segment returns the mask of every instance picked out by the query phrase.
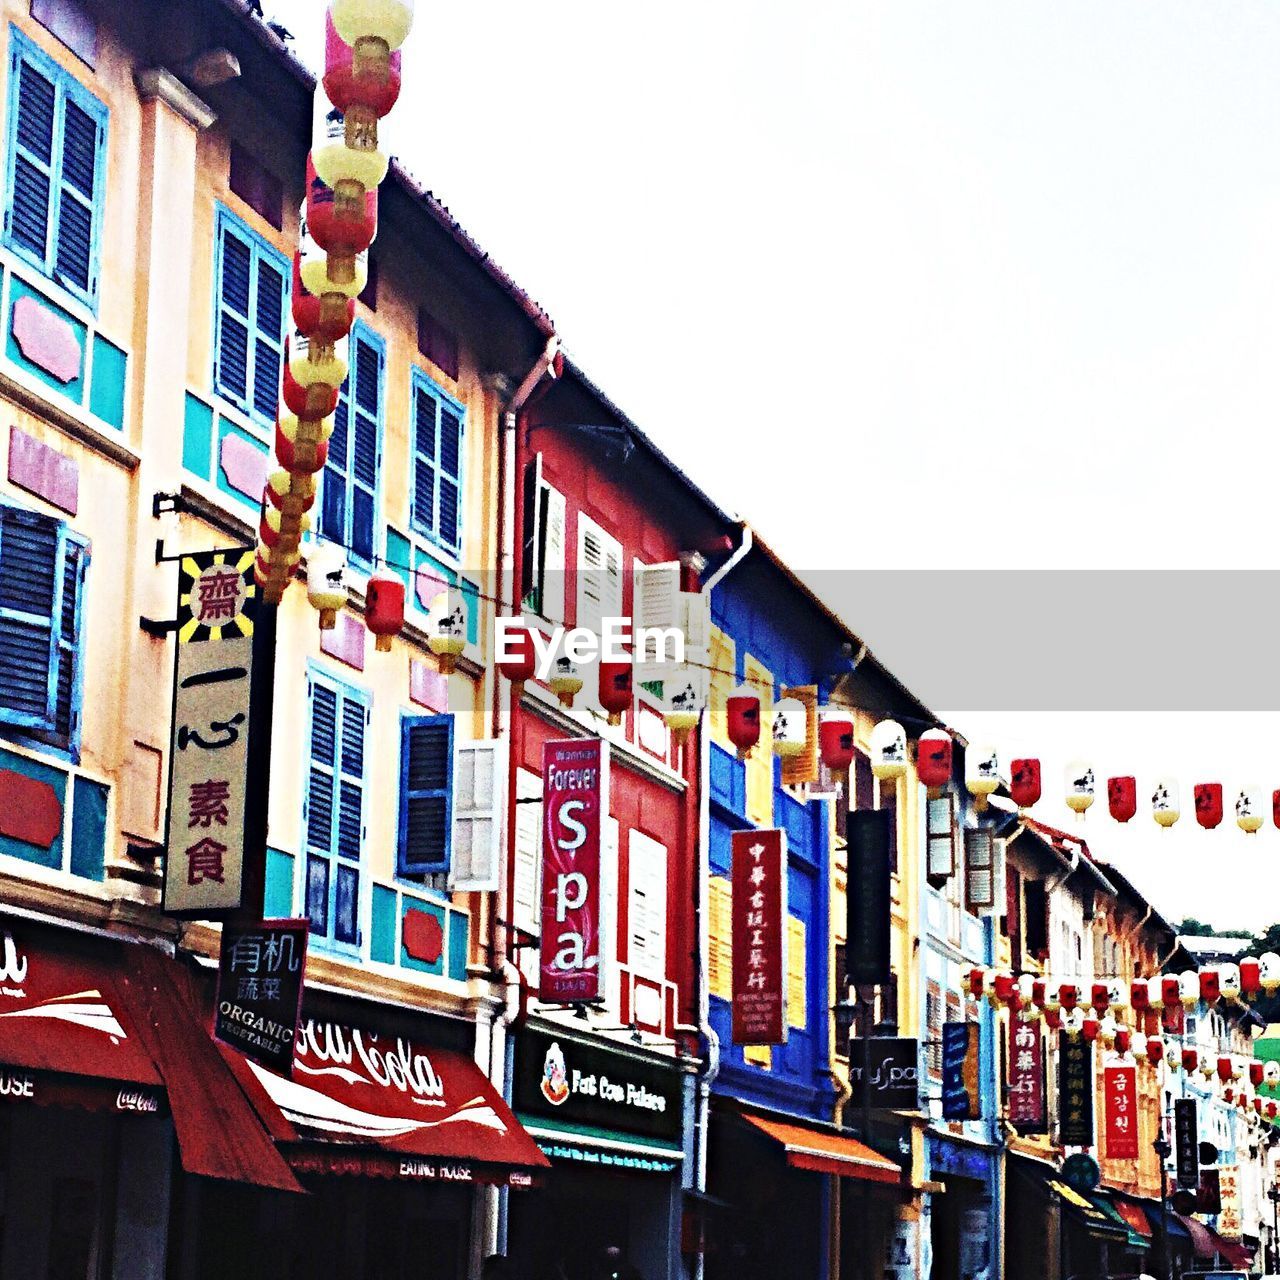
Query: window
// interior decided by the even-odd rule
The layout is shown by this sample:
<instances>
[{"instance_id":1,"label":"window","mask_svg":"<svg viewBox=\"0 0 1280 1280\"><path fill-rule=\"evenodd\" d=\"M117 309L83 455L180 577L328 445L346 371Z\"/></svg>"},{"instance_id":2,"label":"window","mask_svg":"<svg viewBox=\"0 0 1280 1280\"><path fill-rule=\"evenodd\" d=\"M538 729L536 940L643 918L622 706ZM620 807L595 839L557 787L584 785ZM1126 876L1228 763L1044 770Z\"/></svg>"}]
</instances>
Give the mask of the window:
<instances>
[{"instance_id":1,"label":"window","mask_svg":"<svg viewBox=\"0 0 1280 1280\"><path fill-rule=\"evenodd\" d=\"M414 466L412 512L413 527L445 550L458 554L461 544L461 519L460 502L464 413L462 407L415 367L412 380L414 411Z\"/></svg>"},{"instance_id":2,"label":"window","mask_svg":"<svg viewBox=\"0 0 1280 1280\"><path fill-rule=\"evenodd\" d=\"M0 722L50 745L73 752L78 746L81 706L82 607L89 553L87 544L55 518L14 506L0 503Z\"/></svg>"},{"instance_id":3,"label":"window","mask_svg":"<svg viewBox=\"0 0 1280 1280\"><path fill-rule=\"evenodd\" d=\"M640 832L634 830L629 833L628 852L629 885L628 894L628 967L635 973L658 982L665 980L667 968L666 934L667 930L667 850L663 845Z\"/></svg>"},{"instance_id":4,"label":"window","mask_svg":"<svg viewBox=\"0 0 1280 1280\"><path fill-rule=\"evenodd\" d=\"M709 947L707 982L711 996L728 1001L732 996L732 890L730 881L726 876L712 875L708 882Z\"/></svg>"},{"instance_id":5,"label":"window","mask_svg":"<svg viewBox=\"0 0 1280 1280\"><path fill-rule=\"evenodd\" d=\"M942 1049L941 1045L944 1010L943 1000L940 984L929 979L926 990L926 1059L928 1075L931 1080L940 1080L942 1076Z\"/></svg>"},{"instance_id":6,"label":"window","mask_svg":"<svg viewBox=\"0 0 1280 1280\"><path fill-rule=\"evenodd\" d=\"M578 532L576 624L600 635L605 617L614 618L621 616L623 599L621 549L619 543L589 518L580 514L577 521Z\"/></svg>"},{"instance_id":7,"label":"window","mask_svg":"<svg viewBox=\"0 0 1280 1280\"><path fill-rule=\"evenodd\" d=\"M225 208L218 208L215 274L215 392L265 427L273 426L277 414L281 372L287 283L290 270L287 259Z\"/></svg>"},{"instance_id":8,"label":"window","mask_svg":"<svg viewBox=\"0 0 1280 1280\"><path fill-rule=\"evenodd\" d=\"M9 122L5 243L47 276L92 307L96 306L105 175L106 107L25 37L10 27Z\"/></svg>"},{"instance_id":9,"label":"window","mask_svg":"<svg viewBox=\"0 0 1280 1280\"><path fill-rule=\"evenodd\" d=\"M356 947L360 944L359 914L365 831L365 739L369 716L367 695L313 671L309 680L310 709L308 782L304 816L306 850L305 911L313 935L345 946Z\"/></svg>"},{"instance_id":10,"label":"window","mask_svg":"<svg viewBox=\"0 0 1280 1280\"><path fill-rule=\"evenodd\" d=\"M421 716L404 715L401 721L400 805L398 852L398 872L402 875L440 874L449 870L452 840L454 721L453 715Z\"/></svg>"},{"instance_id":11,"label":"window","mask_svg":"<svg viewBox=\"0 0 1280 1280\"><path fill-rule=\"evenodd\" d=\"M785 1006L787 1026L803 1031L807 1029L807 1008L806 923L798 917L789 914L787 921L786 945L787 949L787 983L785 997Z\"/></svg>"},{"instance_id":12,"label":"window","mask_svg":"<svg viewBox=\"0 0 1280 1280\"><path fill-rule=\"evenodd\" d=\"M732 752L736 750L728 736L727 713L727 702L735 686L736 670L736 647L733 638L718 628L712 626L710 650L709 713L712 741Z\"/></svg>"},{"instance_id":13,"label":"window","mask_svg":"<svg viewBox=\"0 0 1280 1280\"><path fill-rule=\"evenodd\" d=\"M385 385L385 347L382 340L361 324L354 326L349 345L349 375L340 393L328 458L323 475L319 529L321 536L345 546L354 563L371 570L375 553L375 531Z\"/></svg>"},{"instance_id":14,"label":"window","mask_svg":"<svg viewBox=\"0 0 1280 1280\"><path fill-rule=\"evenodd\" d=\"M284 193L282 181L244 148L233 142L230 147L229 166L229 189L277 231L282 230Z\"/></svg>"},{"instance_id":15,"label":"window","mask_svg":"<svg viewBox=\"0 0 1280 1280\"><path fill-rule=\"evenodd\" d=\"M431 361L451 379L457 380L459 373L459 347L457 335L437 320L424 308L418 308L418 349L423 356Z\"/></svg>"}]
</instances>

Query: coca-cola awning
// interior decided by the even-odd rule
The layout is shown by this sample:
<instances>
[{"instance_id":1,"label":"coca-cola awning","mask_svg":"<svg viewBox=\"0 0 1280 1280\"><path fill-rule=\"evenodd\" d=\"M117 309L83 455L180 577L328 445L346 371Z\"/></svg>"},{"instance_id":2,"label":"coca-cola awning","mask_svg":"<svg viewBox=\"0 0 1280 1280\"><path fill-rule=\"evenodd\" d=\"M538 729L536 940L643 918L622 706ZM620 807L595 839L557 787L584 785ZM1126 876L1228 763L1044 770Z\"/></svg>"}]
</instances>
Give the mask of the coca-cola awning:
<instances>
[{"instance_id":1,"label":"coca-cola awning","mask_svg":"<svg viewBox=\"0 0 1280 1280\"><path fill-rule=\"evenodd\" d=\"M475 1063L462 1053L337 1022L309 1019L300 1028L292 1079L286 1079L224 1047L223 1052L264 1123L296 1171L342 1173L439 1181L529 1183L531 1172L550 1166L546 1158Z\"/></svg>"}]
</instances>

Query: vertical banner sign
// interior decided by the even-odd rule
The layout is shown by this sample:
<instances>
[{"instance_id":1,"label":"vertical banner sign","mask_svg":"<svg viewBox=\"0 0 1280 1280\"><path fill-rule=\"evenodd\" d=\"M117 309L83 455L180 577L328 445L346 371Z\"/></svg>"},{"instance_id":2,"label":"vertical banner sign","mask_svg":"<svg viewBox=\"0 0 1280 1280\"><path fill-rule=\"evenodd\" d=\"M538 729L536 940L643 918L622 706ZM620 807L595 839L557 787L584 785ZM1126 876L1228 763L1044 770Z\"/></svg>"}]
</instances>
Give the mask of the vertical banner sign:
<instances>
[{"instance_id":1,"label":"vertical banner sign","mask_svg":"<svg viewBox=\"0 0 1280 1280\"><path fill-rule=\"evenodd\" d=\"M543 754L543 860L541 921L540 1000L556 1004L588 1003L603 999L605 991L601 935L601 864L603 825L608 812L608 747L599 739L574 739L545 742Z\"/></svg>"},{"instance_id":2,"label":"vertical banner sign","mask_svg":"<svg viewBox=\"0 0 1280 1280\"><path fill-rule=\"evenodd\" d=\"M782 829L734 831L731 838L732 982L732 1040L738 1045L779 1045L786 1041L785 997L786 985L785 927L788 914L786 837Z\"/></svg>"},{"instance_id":3,"label":"vertical banner sign","mask_svg":"<svg viewBox=\"0 0 1280 1280\"><path fill-rule=\"evenodd\" d=\"M980 1042L978 1024L965 1022L943 1024L942 1033L942 1113L945 1120L975 1120L981 1118L979 1080Z\"/></svg>"},{"instance_id":4,"label":"vertical banner sign","mask_svg":"<svg viewBox=\"0 0 1280 1280\"><path fill-rule=\"evenodd\" d=\"M1009 1067L1009 1094L1008 1111L1010 1123L1022 1134L1038 1134L1047 1132L1047 1111L1045 1094L1043 1044L1038 1023L1016 1021L1012 1024Z\"/></svg>"},{"instance_id":5,"label":"vertical banner sign","mask_svg":"<svg viewBox=\"0 0 1280 1280\"><path fill-rule=\"evenodd\" d=\"M1218 1167L1220 1205L1217 1231L1226 1240L1236 1242L1241 1241L1243 1228L1242 1217L1242 1204L1238 1164Z\"/></svg>"},{"instance_id":6,"label":"vertical banner sign","mask_svg":"<svg viewBox=\"0 0 1280 1280\"><path fill-rule=\"evenodd\" d=\"M253 1061L287 1077L291 1075L301 1010L308 935L307 919L268 920L247 924L225 923L222 930L213 1036Z\"/></svg>"},{"instance_id":7,"label":"vertical banner sign","mask_svg":"<svg viewBox=\"0 0 1280 1280\"><path fill-rule=\"evenodd\" d=\"M1092 1147L1094 1140L1094 1095L1092 1045L1081 1036L1062 1038L1059 1051L1059 1141L1062 1146Z\"/></svg>"},{"instance_id":8,"label":"vertical banner sign","mask_svg":"<svg viewBox=\"0 0 1280 1280\"><path fill-rule=\"evenodd\" d=\"M1105 1154L1107 1159L1137 1159L1139 1154L1137 1124L1136 1065L1107 1065L1103 1071Z\"/></svg>"},{"instance_id":9,"label":"vertical banner sign","mask_svg":"<svg viewBox=\"0 0 1280 1280\"><path fill-rule=\"evenodd\" d=\"M1174 1149L1176 1165L1176 1178L1179 1187L1194 1191L1199 1185L1199 1142L1197 1104L1194 1097L1174 1100Z\"/></svg>"},{"instance_id":10,"label":"vertical banner sign","mask_svg":"<svg viewBox=\"0 0 1280 1280\"><path fill-rule=\"evenodd\" d=\"M240 909L245 885L246 817L252 818L245 798L250 785L250 727L253 677L254 629L258 603L253 574L254 550L250 549L190 554L180 560L177 636L163 909L170 914L207 917Z\"/></svg>"},{"instance_id":11,"label":"vertical banner sign","mask_svg":"<svg viewBox=\"0 0 1280 1280\"><path fill-rule=\"evenodd\" d=\"M888 810L849 812L847 823L847 968L849 983L859 986L885 984L891 979L890 839L893 814Z\"/></svg>"}]
</instances>

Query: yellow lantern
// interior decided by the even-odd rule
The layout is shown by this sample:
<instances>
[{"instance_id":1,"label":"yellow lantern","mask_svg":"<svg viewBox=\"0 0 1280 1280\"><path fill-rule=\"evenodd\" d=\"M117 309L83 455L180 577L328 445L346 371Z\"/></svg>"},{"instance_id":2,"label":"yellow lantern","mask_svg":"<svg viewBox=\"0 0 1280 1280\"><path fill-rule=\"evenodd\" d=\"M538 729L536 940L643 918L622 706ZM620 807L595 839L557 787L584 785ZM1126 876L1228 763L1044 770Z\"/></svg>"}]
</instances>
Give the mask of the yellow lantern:
<instances>
[{"instance_id":1,"label":"yellow lantern","mask_svg":"<svg viewBox=\"0 0 1280 1280\"><path fill-rule=\"evenodd\" d=\"M289 347L289 374L303 389L318 385L331 388L341 388L349 373L349 345L346 336L335 343L327 344L309 337L296 328L292 331Z\"/></svg>"},{"instance_id":2,"label":"yellow lantern","mask_svg":"<svg viewBox=\"0 0 1280 1280\"><path fill-rule=\"evenodd\" d=\"M1152 797L1152 810L1155 821L1163 828L1171 828L1180 818L1180 798L1178 782L1175 778L1166 777L1158 780Z\"/></svg>"},{"instance_id":3,"label":"yellow lantern","mask_svg":"<svg viewBox=\"0 0 1280 1280\"><path fill-rule=\"evenodd\" d=\"M335 296L342 299L357 298L366 289L368 278L368 250L342 261L348 263L347 270L340 272L334 271L334 258L321 250L309 233L304 217L300 227L299 272L304 288L314 296L323 299Z\"/></svg>"},{"instance_id":4,"label":"yellow lantern","mask_svg":"<svg viewBox=\"0 0 1280 1280\"><path fill-rule=\"evenodd\" d=\"M320 111L313 137L312 160L319 179L334 191L334 212L347 216L359 216L363 209L366 193L378 187L386 176L389 163L387 156L377 149L376 117L370 129L363 117L352 117L351 128L343 114L335 109L324 110L323 96L317 93L316 98Z\"/></svg>"},{"instance_id":5,"label":"yellow lantern","mask_svg":"<svg viewBox=\"0 0 1280 1280\"><path fill-rule=\"evenodd\" d=\"M998 755L994 747L971 745L966 750L965 775L965 786L974 798L976 808L981 810L986 808L989 796L996 791L999 785L999 764Z\"/></svg>"},{"instance_id":6,"label":"yellow lantern","mask_svg":"<svg viewBox=\"0 0 1280 1280\"><path fill-rule=\"evenodd\" d=\"M327 442L333 434L335 422L334 414L322 419L301 419L291 413L282 413L279 423L280 432L291 445L314 445Z\"/></svg>"},{"instance_id":7,"label":"yellow lantern","mask_svg":"<svg viewBox=\"0 0 1280 1280\"><path fill-rule=\"evenodd\" d=\"M907 771L908 757L907 735L902 726L893 720L885 720L877 723L872 732L870 741L871 763L872 772L877 779L897 779L903 777Z\"/></svg>"},{"instance_id":8,"label":"yellow lantern","mask_svg":"<svg viewBox=\"0 0 1280 1280\"><path fill-rule=\"evenodd\" d=\"M564 707L572 707L577 693L582 689L584 682L577 664L567 656L556 657L548 683L550 688Z\"/></svg>"},{"instance_id":9,"label":"yellow lantern","mask_svg":"<svg viewBox=\"0 0 1280 1280\"><path fill-rule=\"evenodd\" d=\"M320 629L331 630L335 628L337 612L347 604L348 592L346 577L347 560L344 548L330 543L324 543L317 546L308 558L307 587L309 603L320 612Z\"/></svg>"},{"instance_id":10,"label":"yellow lantern","mask_svg":"<svg viewBox=\"0 0 1280 1280\"><path fill-rule=\"evenodd\" d=\"M308 511L314 503L316 488L314 476L302 473L294 474L279 468L272 472L268 478L269 502L287 514L296 516Z\"/></svg>"},{"instance_id":11,"label":"yellow lantern","mask_svg":"<svg viewBox=\"0 0 1280 1280\"><path fill-rule=\"evenodd\" d=\"M805 753L807 742L807 729L808 713L804 703L795 698L785 697L778 700L774 706L773 743L775 754L783 758L792 757Z\"/></svg>"},{"instance_id":12,"label":"yellow lantern","mask_svg":"<svg viewBox=\"0 0 1280 1280\"><path fill-rule=\"evenodd\" d=\"M1247 785L1242 788L1236 801L1236 811L1237 825L1247 834L1255 834L1263 824L1262 794L1256 786Z\"/></svg>"},{"instance_id":13,"label":"yellow lantern","mask_svg":"<svg viewBox=\"0 0 1280 1280\"><path fill-rule=\"evenodd\" d=\"M401 47L411 30L414 14L414 0L332 0L329 9L335 31L345 43L359 53L362 43L375 42L385 47L387 54Z\"/></svg>"},{"instance_id":14,"label":"yellow lantern","mask_svg":"<svg viewBox=\"0 0 1280 1280\"><path fill-rule=\"evenodd\" d=\"M435 597L429 610L427 643L430 650L436 656L438 668L442 674L451 674L455 671L458 657L464 652L467 643L468 611L466 603L461 594L455 591L441 593Z\"/></svg>"},{"instance_id":15,"label":"yellow lantern","mask_svg":"<svg viewBox=\"0 0 1280 1280\"><path fill-rule=\"evenodd\" d=\"M664 677L663 715L664 720L677 743L683 743L691 731L697 726L705 699L702 690L701 673L692 667L678 667Z\"/></svg>"},{"instance_id":16,"label":"yellow lantern","mask_svg":"<svg viewBox=\"0 0 1280 1280\"><path fill-rule=\"evenodd\" d=\"M1068 807L1079 816L1083 816L1089 807L1094 803L1096 786L1095 774L1091 765L1082 761L1074 761L1067 765L1065 773L1065 800Z\"/></svg>"}]
</instances>

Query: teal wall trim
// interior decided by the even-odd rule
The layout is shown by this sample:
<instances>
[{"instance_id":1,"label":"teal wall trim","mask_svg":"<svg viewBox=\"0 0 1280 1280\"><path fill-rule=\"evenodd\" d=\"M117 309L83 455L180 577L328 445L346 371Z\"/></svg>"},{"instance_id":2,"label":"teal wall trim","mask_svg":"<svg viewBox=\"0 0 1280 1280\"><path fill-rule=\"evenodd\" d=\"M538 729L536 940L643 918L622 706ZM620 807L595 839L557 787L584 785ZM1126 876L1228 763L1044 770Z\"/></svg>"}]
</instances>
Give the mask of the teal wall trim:
<instances>
[{"instance_id":1,"label":"teal wall trim","mask_svg":"<svg viewBox=\"0 0 1280 1280\"><path fill-rule=\"evenodd\" d=\"M184 419L183 468L207 481L212 476L212 448L214 413L212 408L188 392L185 398Z\"/></svg>"},{"instance_id":2,"label":"teal wall trim","mask_svg":"<svg viewBox=\"0 0 1280 1280\"><path fill-rule=\"evenodd\" d=\"M47 849L0 834L0 853L53 869L62 869L67 797L67 776L65 772L51 768L29 758L0 750L0 770L10 770L28 778L48 784L56 794L64 816L62 829Z\"/></svg>"},{"instance_id":3,"label":"teal wall trim","mask_svg":"<svg viewBox=\"0 0 1280 1280\"><path fill-rule=\"evenodd\" d=\"M95 333L93 340L93 353L90 409L95 416L118 430L123 428L127 363L127 355L123 350L100 335Z\"/></svg>"},{"instance_id":4,"label":"teal wall trim","mask_svg":"<svg viewBox=\"0 0 1280 1280\"><path fill-rule=\"evenodd\" d=\"M74 781L74 800L72 818L70 870L72 874L98 881L104 880L105 849L108 791L108 787L79 775Z\"/></svg>"},{"instance_id":5,"label":"teal wall trim","mask_svg":"<svg viewBox=\"0 0 1280 1280\"><path fill-rule=\"evenodd\" d=\"M10 304L6 324L6 354L9 361L43 383L60 396L79 404L83 404L85 388L85 357L87 341L87 327L45 296L11 273L10 278ZM30 298L64 324L74 337L80 349L79 374L70 382L63 382L24 355L13 333L13 307L24 298Z\"/></svg>"},{"instance_id":6,"label":"teal wall trim","mask_svg":"<svg viewBox=\"0 0 1280 1280\"><path fill-rule=\"evenodd\" d=\"M271 919L284 919L294 917L293 899L294 859L290 853L269 847L267 851L264 902L264 917Z\"/></svg>"},{"instance_id":7,"label":"teal wall trim","mask_svg":"<svg viewBox=\"0 0 1280 1280\"><path fill-rule=\"evenodd\" d=\"M376 883L372 888L370 958L375 961L391 965L395 964L398 929L396 911L396 890Z\"/></svg>"}]
</instances>

